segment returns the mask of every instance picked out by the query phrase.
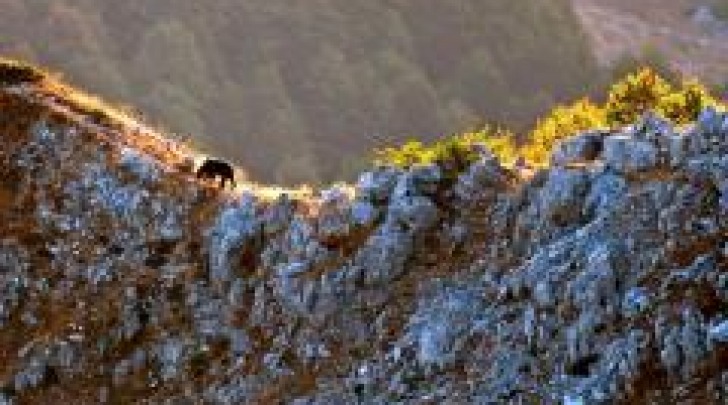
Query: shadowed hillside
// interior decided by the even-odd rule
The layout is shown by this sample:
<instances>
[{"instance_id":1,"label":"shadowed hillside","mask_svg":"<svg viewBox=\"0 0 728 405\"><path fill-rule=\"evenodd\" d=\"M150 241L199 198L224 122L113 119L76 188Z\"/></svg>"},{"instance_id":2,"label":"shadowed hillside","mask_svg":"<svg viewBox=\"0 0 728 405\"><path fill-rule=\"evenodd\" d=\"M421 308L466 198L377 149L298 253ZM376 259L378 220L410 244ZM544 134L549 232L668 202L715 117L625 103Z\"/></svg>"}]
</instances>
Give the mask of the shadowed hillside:
<instances>
[{"instance_id":1,"label":"shadowed hillside","mask_svg":"<svg viewBox=\"0 0 728 405\"><path fill-rule=\"evenodd\" d=\"M601 65L620 64L620 59L652 59L678 72L694 77L699 77L705 82L722 88L724 95L728 87L728 0L639 0L570 0L590 39L595 56Z\"/></svg>"},{"instance_id":2,"label":"shadowed hillside","mask_svg":"<svg viewBox=\"0 0 728 405\"><path fill-rule=\"evenodd\" d=\"M64 72L71 81L118 101L135 105L156 122L162 122L174 131L196 134L195 142L209 152L230 158L247 167L254 178L271 181L330 180L353 175L369 150L413 136L429 141L439 134L459 131L486 118L524 128L551 104L582 93L595 73L589 50L568 1L438 0L407 1L373 0L355 2L336 0L246 0L188 1L0 0L0 53L25 57Z\"/></svg>"}]
</instances>

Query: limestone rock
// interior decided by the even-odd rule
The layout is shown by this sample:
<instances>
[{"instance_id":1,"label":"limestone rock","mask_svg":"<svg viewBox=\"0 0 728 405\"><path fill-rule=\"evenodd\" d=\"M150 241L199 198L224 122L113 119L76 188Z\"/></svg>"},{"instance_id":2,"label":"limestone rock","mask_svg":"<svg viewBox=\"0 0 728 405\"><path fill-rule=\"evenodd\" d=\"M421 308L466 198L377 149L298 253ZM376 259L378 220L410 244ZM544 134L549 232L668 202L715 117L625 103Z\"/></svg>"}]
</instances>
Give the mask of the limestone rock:
<instances>
[{"instance_id":1,"label":"limestone rock","mask_svg":"<svg viewBox=\"0 0 728 405\"><path fill-rule=\"evenodd\" d=\"M655 145L648 141L636 139L627 135L614 135L606 138L604 142L604 147L603 158L608 167L619 173L629 173L642 171L654 168L658 165L658 150Z\"/></svg>"}]
</instances>

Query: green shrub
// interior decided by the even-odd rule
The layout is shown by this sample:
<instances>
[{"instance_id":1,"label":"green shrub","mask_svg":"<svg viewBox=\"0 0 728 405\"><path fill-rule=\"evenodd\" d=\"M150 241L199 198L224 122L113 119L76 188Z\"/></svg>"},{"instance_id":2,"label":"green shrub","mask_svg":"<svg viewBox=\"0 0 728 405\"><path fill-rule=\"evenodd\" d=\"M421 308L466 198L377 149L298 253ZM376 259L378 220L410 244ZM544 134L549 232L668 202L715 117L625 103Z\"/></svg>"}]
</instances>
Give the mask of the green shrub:
<instances>
[{"instance_id":1,"label":"green shrub","mask_svg":"<svg viewBox=\"0 0 728 405\"><path fill-rule=\"evenodd\" d=\"M628 76L611 87L606 107L607 121L613 125L623 125L631 123L648 110L654 111L678 125L686 124L695 120L702 109L709 105L717 105L717 101L711 97L707 88L696 80L684 80L679 85L670 83L650 69L646 68Z\"/></svg>"},{"instance_id":2,"label":"green shrub","mask_svg":"<svg viewBox=\"0 0 728 405\"><path fill-rule=\"evenodd\" d=\"M437 162L453 167L460 168L477 158L476 144L485 145L499 157L504 164L511 164L519 157L525 158L526 162L536 166L547 166L554 146L565 139L586 130L626 125L634 122L647 111L653 111L677 125L693 122L704 108L710 105L725 109L724 105L711 96L707 88L695 80L684 80L678 86L665 79L650 68L643 68L612 84L605 105L596 104L586 98L569 105L561 105L556 107L535 125L522 144L516 145L514 133L504 129L487 127L481 130L448 137L431 145L425 145L413 139L400 147L385 149L377 152L378 162L402 167Z\"/></svg>"},{"instance_id":3,"label":"green shrub","mask_svg":"<svg viewBox=\"0 0 728 405\"><path fill-rule=\"evenodd\" d=\"M657 112L674 123L680 125L695 121L703 109L710 105L716 105L717 101L710 95L706 87L694 79L683 82L681 90L672 92L661 99L657 107Z\"/></svg>"},{"instance_id":4,"label":"green shrub","mask_svg":"<svg viewBox=\"0 0 728 405\"><path fill-rule=\"evenodd\" d=\"M403 168L407 168L425 161L432 160L426 147L419 141L411 139L401 146L399 147L389 147L375 151L375 163L382 165L390 165Z\"/></svg>"},{"instance_id":5,"label":"green shrub","mask_svg":"<svg viewBox=\"0 0 728 405\"><path fill-rule=\"evenodd\" d=\"M534 129L529 133L528 140L522 147L520 151L524 158L530 163L537 166L544 166L548 164L553 148L561 141L579 132L605 126L607 121L604 109L585 98L569 106L558 106L543 119L539 120Z\"/></svg>"},{"instance_id":6,"label":"green shrub","mask_svg":"<svg viewBox=\"0 0 728 405\"><path fill-rule=\"evenodd\" d=\"M633 122L647 111L657 109L661 99L671 94L672 86L650 68L645 68L636 73L630 74L624 79L614 84L610 90L605 108L607 121L611 125L625 125Z\"/></svg>"},{"instance_id":7,"label":"green shrub","mask_svg":"<svg viewBox=\"0 0 728 405\"><path fill-rule=\"evenodd\" d=\"M382 165L391 165L403 168L407 168L417 165L436 163L457 172L465 168L479 157L478 145L483 145L488 147L502 160L512 161L515 157L516 146L513 141L514 135L506 130L486 126L480 130L449 136L428 145L416 140L410 140L400 147L391 147L376 151L375 163Z\"/></svg>"},{"instance_id":8,"label":"green shrub","mask_svg":"<svg viewBox=\"0 0 728 405\"><path fill-rule=\"evenodd\" d=\"M480 137L479 143L481 143L488 147L499 159L502 163L510 165L519 157L518 147L515 134L509 131L501 129L487 135L483 133Z\"/></svg>"}]
</instances>

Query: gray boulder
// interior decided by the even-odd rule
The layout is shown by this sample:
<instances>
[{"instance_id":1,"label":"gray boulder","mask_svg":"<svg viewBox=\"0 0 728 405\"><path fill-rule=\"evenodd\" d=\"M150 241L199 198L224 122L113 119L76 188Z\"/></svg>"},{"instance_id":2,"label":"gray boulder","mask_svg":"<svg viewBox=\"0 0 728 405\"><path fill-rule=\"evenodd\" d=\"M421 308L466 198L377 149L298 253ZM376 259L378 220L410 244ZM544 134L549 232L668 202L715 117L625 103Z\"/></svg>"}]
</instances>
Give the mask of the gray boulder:
<instances>
[{"instance_id":1,"label":"gray boulder","mask_svg":"<svg viewBox=\"0 0 728 405\"><path fill-rule=\"evenodd\" d=\"M282 194L278 199L267 208L262 218L265 235L272 235L277 234L285 230L289 225L293 217L295 210L294 203L286 194Z\"/></svg>"},{"instance_id":2,"label":"gray boulder","mask_svg":"<svg viewBox=\"0 0 728 405\"><path fill-rule=\"evenodd\" d=\"M717 134L724 131L728 117L726 114L720 113L714 108L716 107L709 106L702 111L698 117L696 124L697 128L702 132L709 134Z\"/></svg>"},{"instance_id":3,"label":"gray boulder","mask_svg":"<svg viewBox=\"0 0 728 405\"><path fill-rule=\"evenodd\" d=\"M483 158L474 163L462 174L458 178L457 182L454 187L454 193L460 201L471 202L478 201L493 195L507 185L509 181L509 174L500 164L497 159Z\"/></svg>"},{"instance_id":4,"label":"gray boulder","mask_svg":"<svg viewBox=\"0 0 728 405\"><path fill-rule=\"evenodd\" d=\"M464 343L463 339L473 327L481 306L477 296L473 291L453 289L448 289L434 296L423 299L419 304L419 308L410 320L407 333L401 346L416 346L418 362L422 365L443 365L453 360L459 351L458 346Z\"/></svg>"},{"instance_id":5,"label":"gray boulder","mask_svg":"<svg viewBox=\"0 0 728 405\"><path fill-rule=\"evenodd\" d=\"M586 197L585 201L584 210L587 215L598 217L605 216L614 209L628 192L627 183L623 177L608 173L597 176L593 181L592 185Z\"/></svg>"},{"instance_id":6,"label":"gray boulder","mask_svg":"<svg viewBox=\"0 0 728 405\"><path fill-rule=\"evenodd\" d=\"M691 154L690 151L690 135L681 133L677 133L669 137L667 149L668 149L669 162L672 167L678 167L685 163Z\"/></svg>"},{"instance_id":7,"label":"gray boulder","mask_svg":"<svg viewBox=\"0 0 728 405\"><path fill-rule=\"evenodd\" d=\"M222 282L230 281L232 271L231 267L232 257L242 249L246 244L254 242L256 238L261 236L261 222L256 216L255 199L251 196L244 196L236 203L223 209L209 233L209 265L211 279Z\"/></svg>"},{"instance_id":8,"label":"gray boulder","mask_svg":"<svg viewBox=\"0 0 728 405\"><path fill-rule=\"evenodd\" d=\"M358 226L368 227L373 226L381 215L380 209L376 208L372 203L365 201L355 201L350 208L350 215L354 224Z\"/></svg>"},{"instance_id":9,"label":"gray boulder","mask_svg":"<svg viewBox=\"0 0 728 405\"><path fill-rule=\"evenodd\" d=\"M387 220L390 224L401 227L407 231L414 232L419 232L432 228L439 220L439 212L437 207L429 198L420 196L405 196L393 200L389 206Z\"/></svg>"},{"instance_id":10,"label":"gray boulder","mask_svg":"<svg viewBox=\"0 0 728 405\"><path fill-rule=\"evenodd\" d=\"M354 261L357 267L363 269L365 282L371 285L387 282L396 278L405 272L407 263L413 252L413 242L411 234L406 233L395 227L386 224L377 230L375 234L371 236L367 242L358 252Z\"/></svg>"},{"instance_id":11,"label":"gray boulder","mask_svg":"<svg viewBox=\"0 0 728 405\"><path fill-rule=\"evenodd\" d=\"M637 138L655 141L660 138L670 136L675 132L671 122L663 118L654 112L650 111L643 115L639 121L632 127L632 135Z\"/></svg>"},{"instance_id":12,"label":"gray boulder","mask_svg":"<svg viewBox=\"0 0 728 405\"><path fill-rule=\"evenodd\" d=\"M167 381L180 377L184 371L184 367L187 357L187 344L179 338L168 338L158 344L155 349L155 358L160 362L160 372L162 380Z\"/></svg>"},{"instance_id":13,"label":"gray boulder","mask_svg":"<svg viewBox=\"0 0 728 405\"><path fill-rule=\"evenodd\" d=\"M335 188L322 193L323 198L319 209L318 228L319 239L333 241L340 240L347 236L351 230L352 224L349 197L341 190Z\"/></svg>"},{"instance_id":14,"label":"gray boulder","mask_svg":"<svg viewBox=\"0 0 728 405\"><path fill-rule=\"evenodd\" d=\"M571 170L559 168L554 168L549 174L547 181L539 192L539 196L538 200L540 211L545 217L551 220L566 221L573 220L581 214L580 210L573 208L580 206L581 202L589 187L589 178L586 172L579 170Z\"/></svg>"},{"instance_id":15,"label":"gray boulder","mask_svg":"<svg viewBox=\"0 0 728 405\"><path fill-rule=\"evenodd\" d=\"M709 329L709 333L710 339L716 342L724 343L728 343L728 319L714 326Z\"/></svg>"},{"instance_id":16,"label":"gray boulder","mask_svg":"<svg viewBox=\"0 0 728 405\"><path fill-rule=\"evenodd\" d=\"M383 203L388 200L397 183L398 178L401 173L399 170L389 167L382 167L372 171L364 172L359 178L356 187L356 193L357 197L365 201L369 201L373 203Z\"/></svg>"},{"instance_id":17,"label":"gray boulder","mask_svg":"<svg viewBox=\"0 0 728 405\"><path fill-rule=\"evenodd\" d=\"M636 287L629 290L625 295L622 304L622 310L627 317L633 317L642 313L648 309L651 304L652 299L647 289L640 287Z\"/></svg>"},{"instance_id":18,"label":"gray boulder","mask_svg":"<svg viewBox=\"0 0 728 405\"><path fill-rule=\"evenodd\" d=\"M575 136L566 140L557 146L552 154L551 160L553 165L562 166L579 163L583 163L595 160L601 152L603 147L603 141L606 133L602 132L587 132Z\"/></svg>"},{"instance_id":19,"label":"gray boulder","mask_svg":"<svg viewBox=\"0 0 728 405\"><path fill-rule=\"evenodd\" d=\"M616 135L605 138L604 147L603 157L607 166L619 173L629 173L651 169L657 166L659 157L657 148L653 143L643 140L638 140L633 137L626 135Z\"/></svg>"},{"instance_id":20,"label":"gray boulder","mask_svg":"<svg viewBox=\"0 0 728 405\"><path fill-rule=\"evenodd\" d=\"M442 171L438 165L422 165L413 167L407 172L400 176L394 189L392 197L397 198L412 196L430 196L435 194L443 177Z\"/></svg>"},{"instance_id":21,"label":"gray boulder","mask_svg":"<svg viewBox=\"0 0 728 405\"><path fill-rule=\"evenodd\" d=\"M129 148L122 148L121 155L119 163L122 168L134 174L141 181L146 184L150 184L156 182L160 177L162 173L162 169L157 161L148 156L143 154L136 150Z\"/></svg>"}]
</instances>

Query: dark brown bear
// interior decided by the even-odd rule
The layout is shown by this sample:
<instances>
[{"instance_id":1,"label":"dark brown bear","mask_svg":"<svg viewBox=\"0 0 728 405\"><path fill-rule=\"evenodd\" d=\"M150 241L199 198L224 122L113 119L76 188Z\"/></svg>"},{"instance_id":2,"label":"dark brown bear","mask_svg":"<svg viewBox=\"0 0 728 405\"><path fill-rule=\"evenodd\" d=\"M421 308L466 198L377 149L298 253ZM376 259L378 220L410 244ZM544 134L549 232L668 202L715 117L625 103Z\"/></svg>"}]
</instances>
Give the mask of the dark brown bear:
<instances>
[{"instance_id":1,"label":"dark brown bear","mask_svg":"<svg viewBox=\"0 0 728 405\"><path fill-rule=\"evenodd\" d=\"M220 187L224 189L227 181L231 183L232 188L235 188L236 184L234 178L234 171L231 165L225 161L214 159L206 159L197 171L196 175L198 179L214 179L218 177L220 178Z\"/></svg>"}]
</instances>

